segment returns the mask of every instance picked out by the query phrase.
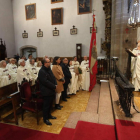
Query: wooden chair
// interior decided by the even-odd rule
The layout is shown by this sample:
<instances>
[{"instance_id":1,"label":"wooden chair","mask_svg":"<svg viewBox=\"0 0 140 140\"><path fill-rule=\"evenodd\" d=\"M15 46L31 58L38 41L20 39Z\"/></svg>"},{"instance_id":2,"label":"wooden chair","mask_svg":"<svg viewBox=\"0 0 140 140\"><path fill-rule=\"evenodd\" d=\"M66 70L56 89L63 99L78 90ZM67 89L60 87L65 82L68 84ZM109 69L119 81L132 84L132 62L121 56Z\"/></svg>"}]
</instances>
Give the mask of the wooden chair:
<instances>
[{"instance_id":1,"label":"wooden chair","mask_svg":"<svg viewBox=\"0 0 140 140\"><path fill-rule=\"evenodd\" d=\"M43 102L42 98L34 97L33 94L38 94L36 93L32 93L31 91L31 87L29 82L28 82L24 79L22 83L21 84L20 86L19 84L20 91L21 101L22 115L22 119L23 121L24 110L27 110L36 114L37 122L38 125L39 123L38 113L41 111L42 111Z\"/></svg>"}]
</instances>

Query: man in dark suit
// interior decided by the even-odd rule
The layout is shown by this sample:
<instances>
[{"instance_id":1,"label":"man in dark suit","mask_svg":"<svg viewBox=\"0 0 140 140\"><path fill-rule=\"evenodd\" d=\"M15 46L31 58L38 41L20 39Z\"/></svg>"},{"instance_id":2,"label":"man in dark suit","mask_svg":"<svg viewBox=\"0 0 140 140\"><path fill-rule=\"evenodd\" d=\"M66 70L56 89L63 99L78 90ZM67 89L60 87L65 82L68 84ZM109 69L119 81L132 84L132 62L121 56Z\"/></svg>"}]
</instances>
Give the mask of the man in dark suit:
<instances>
[{"instance_id":1,"label":"man in dark suit","mask_svg":"<svg viewBox=\"0 0 140 140\"><path fill-rule=\"evenodd\" d=\"M65 83L63 84L64 88L64 91L62 93L62 99L63 101L67 101L66 98L71 98L67 96L67 91L68 85L70 82L71 77L72 79L71 72L69 70L68 63L68 59L66 58L64 58L62 64L61 65L63 72L63 73L65 77Z\"/></svg>"},{"instance_id":2,"label":"man in dark suit","mask_svg":"<svg viewBox=\"0 0 140 140\"><path fill-rule=\"evenodd\" d=\"M50 60L48 58L44 58L42 61L42 67L39 72L38 76L40 87L41 93L43 97L43 117L44 123L46 123L48 125L52 125L52 123L48 120L51 119L55 119L57 118L51 115L51 110L53 102L53 101L55 98L55 90L57 86L57 83L55 78L50 68Z\"/></svg>"}]
</instances>

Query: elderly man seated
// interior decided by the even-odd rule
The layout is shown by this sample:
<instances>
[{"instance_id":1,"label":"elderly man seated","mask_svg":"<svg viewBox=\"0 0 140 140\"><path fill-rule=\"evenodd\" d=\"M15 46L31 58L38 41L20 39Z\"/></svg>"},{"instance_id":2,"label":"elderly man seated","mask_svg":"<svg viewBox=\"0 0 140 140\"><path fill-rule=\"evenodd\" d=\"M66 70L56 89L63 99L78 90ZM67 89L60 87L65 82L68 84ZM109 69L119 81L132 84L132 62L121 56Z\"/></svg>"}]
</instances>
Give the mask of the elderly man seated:
<instances>
[{"instance_id":1,"label":"elderly man seated","mask_svg":"<svg viewBox=\"0 0 140 140\"><path fill-rule=\"evenodd\" d=\"M88 91L89 90L90 82L90 78L89 65L89 59L88 61L87 56L84 56L84 60L81 62L82 74L82 89Z\"/></svg>"},{"instance_id":2,"label":"elderly man seated","mask_svg":"<svg viewBox=\"0 0 140 140\"><path fill-rule=\"evenodd\" d=\"M30 63L27 67L28 70L30 75L31 75L33 79L32 84L33 86L35 83L35 81L38 77L38 72L36 67L35 66L35 60L34 59L30 59Z\"/></svg>"},{"instance_id":3,"label":"elderly man seated","mask_svg":"<svg viewBox=\"0 0 140 140\"><path fill-rule=\"evenodd\" d=\"M11 65L9 67L9 69L8 69L11 76L11 81L12 83L17 82L17 67L15 63L17 61L13 58L11 58L10 61Z\"/></svg>"},{"instance_id":4,"label":"elderly man seated","mask_svg":"<svg viewBox=\"0 0 140 140\"><path fill-rule=\"evenodd\" d=\"M20 66L18 67L17 72L17 83L20 84L22 83L20 82L22 82L24 78L28 81L32 81L33 79L28 70L25 66L25 60L24 59L20 59L18 62Z\"/></svg>"},{"instance_id":5,"label":"elderly man seated","mask_svg":"<svg viewBox=\"0 0 140 140\"><path fill-rule=\"evenodd\" d=\"M3 61L0 61L0 87L1 87L11 84L11 77L7 68L6 69L6 65L7 65L5 60L1 60Z\"/></svg>"}]
</instances>

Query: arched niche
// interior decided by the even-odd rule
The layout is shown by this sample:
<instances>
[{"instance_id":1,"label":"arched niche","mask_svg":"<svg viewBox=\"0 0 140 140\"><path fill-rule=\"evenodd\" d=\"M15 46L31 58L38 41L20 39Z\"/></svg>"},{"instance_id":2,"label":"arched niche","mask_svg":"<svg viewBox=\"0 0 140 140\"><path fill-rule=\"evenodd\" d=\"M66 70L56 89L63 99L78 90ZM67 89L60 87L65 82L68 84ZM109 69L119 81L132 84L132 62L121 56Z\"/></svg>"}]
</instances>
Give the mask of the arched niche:
<instances>
[{"instance_id":1,"label":"arched niche","mask_svg":"<svg viewBox=\"0 0 140 140\"><path fill-rule=\"evenodd\" d=\"M20 56L24 56L23 55L27 58L28 58L28 54L32 53L30 54L32 54L34 58L38 57L38 51L36 46L28 45L24 45L26 46L22 46L20 49Z\"/></svg>"}]
</instances>

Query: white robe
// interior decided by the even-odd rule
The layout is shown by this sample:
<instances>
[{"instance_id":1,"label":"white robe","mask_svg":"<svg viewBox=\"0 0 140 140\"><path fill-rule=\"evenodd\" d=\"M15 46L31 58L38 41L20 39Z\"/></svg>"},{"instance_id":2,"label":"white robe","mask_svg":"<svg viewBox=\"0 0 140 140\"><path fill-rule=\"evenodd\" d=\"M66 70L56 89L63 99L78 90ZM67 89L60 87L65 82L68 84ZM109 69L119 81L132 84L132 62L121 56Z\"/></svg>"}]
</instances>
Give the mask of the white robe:
<instances>
[{"instance_id":1,"label":"white robe","mask_svg":"<svg viewBox=\"0 0 140 140\"><path fill-rule=\"evenodd\" d=\"M88 91L89 91L90 82L90 78L89 65L89 60L85 61L85 60L81 62L82 74L82 89Z\"/></svg>"},{"instance_id":2,"label":"white robe","mask_svg":"<svg viewBox=\"0 0 140 140\"><path fill-rule=\"evenodd\" d=\"M21 83L23 80L24 77L27 81L32 80L33 80L33 79L29 73L28 69L26 67L20 66L19 66L17 70L17 84L21 84Z\"/></svg>"},{"instance_id":3,"label":"white robe","mask_svg":"<svg viewBox=\"0 0 140 140\"><path fill-rule=\"evenodd\" d=\"M37 80L38 76L38 72L35 66L36 65L33 65L29 64L27 68L29 72L29 73L33 79L32 80L32 85L34 85L36 80Z\"/></svg>"},{"instance_id":4,"label":"white robe","mask_svg":"<svg viewBox=\"0 0 140 140\"><path fill-rule=\"evenodd\" d=\"M137 54L137 57L132 57L131 60L131 66L132 80L132 84L134 85L135 89L135 91L139 91L140 87L140 49L139 51L136 47L134 50L133 48L133 52L136 56Z\"/></svg>"},{"instance_id":5,"label":"white robe","mask_svg":"<svg viewBox=\"0 0 140 140\"><path fill-rule=\"evenodd\" d=\"M6 66L6 69L9 69L9 67L11 64L12 63L8 63Z\"/></svg>"},{"instance_id":6,"label":"white robe","mask_svg":"<svg viewBox=\"0 0 140 140\"><path fill-rule=\"evenodd\" d=\"M6 68L0 68L0 87L1 87L11 84L11 79L9 79L9 74L10 76L8 69Z\"/></svg>"},{"instance_id":7,"label":"white robe","mask_svg":"<svg viewBox=\"0 0 140 140\"><path fill-rule=\"evenodd\" d=\"M39 73L39 70L42 68L40 67L36 67L37 73Z\"/></svg>"},{"instance_id":8,"label":"white robe","mask_svg":"<svg viewBox=\"0 0 140 140\"><path fill-rule=\"evenodd\" d=\"M28 67L30 64L30 59L27 59L26 63L26 67Z\"/></svg>"},{"instance_id":9,"label":"white robe","mask_svg":"<svg viewBox=\"0 0 140 140\"><path fill-rule=\"evenodd\" d=\"M9 72L11 76L11 81L12 83L17 82L17 66L15 64L11 64L9 67Z\"/></svg>"},{"instance_id":10,"label":"white robe","mask_svg":"<svg viewBox=\"0 0 140 140\"><path fill-rule=\"evenodd\" d=\"M74 70L74 66L71 66L69 67L72 77L70 81L70 84L68 86L68 92L66 93L71 94L73 93L76 94L77 89L77 85L78 77L75 73Z\"/></svg>"}]
</instances>

